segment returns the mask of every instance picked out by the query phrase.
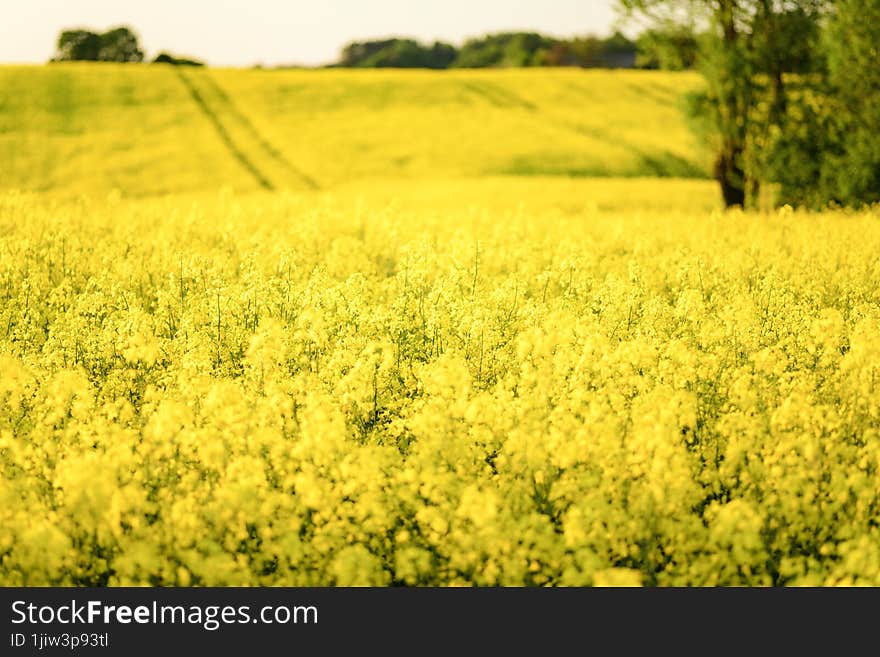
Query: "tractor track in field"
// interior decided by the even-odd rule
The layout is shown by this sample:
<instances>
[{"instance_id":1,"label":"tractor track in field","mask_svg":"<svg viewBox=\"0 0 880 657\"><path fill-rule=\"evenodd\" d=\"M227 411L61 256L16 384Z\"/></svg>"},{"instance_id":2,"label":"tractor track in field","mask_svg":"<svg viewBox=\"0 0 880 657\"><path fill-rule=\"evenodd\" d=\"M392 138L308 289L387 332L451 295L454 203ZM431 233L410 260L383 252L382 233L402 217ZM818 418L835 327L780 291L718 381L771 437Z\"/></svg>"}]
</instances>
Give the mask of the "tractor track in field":
<instances>
[{"instance_id":1,"label":"tractor track in field","mask_svg":"<svg viewBox=\"0 0 880 657\"><path fill-rule=\"evenodd\" d=\"M210 106L202 94L188 77L178 68L176 73L197 106L212 125L229 152L263 189L272 191L276 188L239 147L217 115Z\"/></svg>"},{"instance_id":2,"label":"tractor track in field","mask_svg":"<svg viewBox=\"0 0 880 657\"><path fill-rule=\"evenodd\" d=\"M462 86L468 91L478 97L495 107L505 109L513 108L524 109L533 112L538 110L537 106L533 103L523 98L517 94L499 85L490 82L475 80L462 81Z\"/></svg>"},{"instance_id":3,"label":"tractor track in field","mask_svg":"<svg viewBox=\"0 0 880 657\"><path fill-rule=\"evenodd\" d=\"M260 187L268 191L275 191L277 187L270 177L248 154L242 143L234 137L228 126L228 121L234 121L243 133L247 134L247 142L257 150L280 166L309 189L316 190L320 188L319 183L288 161L281 152L268 141L234 103L230 97L208 73L199 73L191 77L178 67L175 71L193 101L210 123L228 151L251 176ZM219 100L212 103L205 92L193 81L197 77Z\"/></svg>"},{"instance_id":4,"label":"tractor track in field","mask_svg":"<svg viewBox=\"0 0 880 657\"><path fill-rule=\"evenodd\" d=\"M264 137L245 114L241 111L223 88L208 73L204 73L203 79L211 88L229 113L250 136L263 152L289 172L300 179L305 185L312 189L320 189L317 181L290 162L271 142Z\"/></svg>"}]
</instances>

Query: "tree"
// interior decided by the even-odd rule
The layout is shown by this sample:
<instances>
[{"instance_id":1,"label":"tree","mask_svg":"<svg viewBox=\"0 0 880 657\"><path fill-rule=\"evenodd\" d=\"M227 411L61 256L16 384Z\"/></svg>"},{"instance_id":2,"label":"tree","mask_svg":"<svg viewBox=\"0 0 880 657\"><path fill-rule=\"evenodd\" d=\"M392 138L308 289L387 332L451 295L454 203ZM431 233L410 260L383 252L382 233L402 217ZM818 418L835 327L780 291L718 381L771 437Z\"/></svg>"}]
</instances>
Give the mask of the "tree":
<instances>
[{"instance_id":1,"label":"tree","mask_svg":"<svg viewBox=\"0 0 880 657\"><path fill-rule=\"evenodd\" d=\"M99 61L122 62L143 62L144 54L140 47L136 34L129 27L122 26L112 29L102 34L83 29L64 30L58 38L57 51L52 61Z\"/></svg>"},{"instance_id":2,"label":"tree","mask_svg":"<svg viewBox=\"0 0 880 657\"><path fill-rule=\"evenodd\" d=\"M602 42L603 48L602 62L601 66L609 68L634 68L637 55L637 44L629 39L620 32L616 32Z\"/></svg>"},{"instance_id":3,"label":"tree","mask_svg":"<svg viewBox=\"0 0 880 657\"><path fill-rule=\"evenodd\" d=\"M535 33L512 32L487 35L466 41L460 50L454 66L464 68L539 66L556 43L554 39Z\"/></svg>"},{"instance_id":4,"label":"tree","mask_svg":"<svg viewBox=\"0 0 880 657\"><path fill-rule=\"evenodd\" d=\"M629 15L649 19L659 26L676 26L701 32L700 67L708 83L704 109L709 114L714 130L716 155L714 173L727 206L744 205L757 199L761 174L761 159L752 148L787 111L787 97L784 73L803 72L811 61L813 35L818 33L818 25L823 12L833 3L829 0L620 0L620 4Z\"/></svg>"},{"instance_id":5,"label":"tree","mask_svg":"<svg viewBox=\"0 0 880 657\"><path fill-rule=\"evenodd\" d=\"M445 69L452 68L567 66L618 68L634 68L637 50L636 43L618 32L606 38L587 36L563 40L535 33L514 32L487 35L467 41L460 50L449 44L441 42L425 45L413 39L395 38L349 43L342 49L339 61L331 66L372 68L380 67Z\"/></svg>"},{"instance_id":6,"label":"tree","mask_svg":"<svg viewBox=\"0 0 880 657\"><path fill-rule=\"evenodd\" d=\"M841 203L849 205L880 202L880 63L880 0L837 0L828 31L829 71L829 82L837 101L838 111L834 113L840 138L836 151L824 160L823 177L829 184L829 196Z\"/></svg>"},{"instance_id":7,"label":"tree","mask_svg":"<svg viewBox=\"0 0 880 657\"><path fill-rule=\"evenodd\" d=\"M436 42L431 46L424 45L412 39L396 38L388 39L349 43L343 48L338 66L345 67L364 67L369 68L380 67L444 69L450 67L458 52L452 45L440 42Z\"/></svg>"},{"instance_id":8,"label":"tree","mask_svg":"<svg viewBox=\"0 0 880 657\"><path fill-rule=\"evenodd\" d=\"M176 56L163 51L164 52L159 53L153 61L154 64L169 64L173 66L180 66L203 67L204 63L198 60Z\"/></svg>"},{"instance_id":9,"label":"tree","mask_svg":"<svg viewBox=\"0 0 880 657\"><path fill-rule=\"evenodd\" d=\"M680 26L674 26L668 29L657 28L645 31L637 38L637 52L636 66L640 68L670 70L688 70L696 66L699 45L697 38L688 28Z\"/></svg>"},{"instance_id":10,"label":"tree","mask_svg":"<svg viewBox=\"0 0 880 657\"><path fill-rule=\"evenodd\" d=\"M97 61L101 50L101 39L99 35L88 30L76 29L63 31L58 39L57 48L53 61Z\"/></svg>"},{"instance_id":11,"label":"tree","mask_svg":"<svg viewBox=\"0 0 880 657\"><path fill-rule=\"evenodd\" d=\"M458 55L457 49L450 44L437 41L431 46L430 53L430 68L439 69L447 69L452 65Z\"/></svg>"},{"instance_id":12,"label":"tree","mask_svg":"<svg viewBox=\"0 0 880 657\"><path fill-rule=\"evenodd\" d=\"M496 67L569 66L617 68L631 68L635 66L636 44L618 32L605 39L589 35L568 40L562 40L534 33L500 33L466 41L453 65L464 68Z\"/></svg>"},{"instance_id":13,"label":"tree","mask_svg":"<svg viewBox=\"0 0 880 657\"><path fill-rule=\"evenodd\" d=\"M144 54L139 45L138 37L130 28L122 26L108 31L101 35L101 50L99 56L99 61L126 62L143 62Z\"/></svg>"}]
</instances>

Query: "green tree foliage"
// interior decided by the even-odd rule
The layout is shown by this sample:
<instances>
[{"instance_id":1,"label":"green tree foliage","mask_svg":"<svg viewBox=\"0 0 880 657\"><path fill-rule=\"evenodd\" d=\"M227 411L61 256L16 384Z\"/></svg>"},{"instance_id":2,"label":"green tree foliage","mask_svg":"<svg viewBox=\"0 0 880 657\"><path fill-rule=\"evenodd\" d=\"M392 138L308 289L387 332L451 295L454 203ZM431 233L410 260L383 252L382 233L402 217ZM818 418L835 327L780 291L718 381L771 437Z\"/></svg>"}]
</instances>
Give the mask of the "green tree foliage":
<instances>
[{"instance_id":1,"label":"green tree foliage","mask_svg":"<svg viewBox=\"0 0 880 657\"><path fill-rule=\"evenodd\" d=\"M392 38L389 39L350 43L344 47L340 60L335 66L348 67L361 67L372 68L377 67L442 69L450 67L456 56L456 49L448 43L436 42L432 45L423 45L412 39Z\"/></svg>"},{"instance_id":2,"label":"green tree foliage","mask_svg":"<svg viewBox=\"0 0 880 657\"><path fill-rule=\"evenodd\" d=\"M788 14L789 25L778 27L772 37L785 43L794 74L783 76L778 73L770 78L773 92L763 111L752 115L762 118L762 129L752 128L756 166L765 179L777 184L776 202L820 208L832 204L851 206L880 202L880 70L877 65L880 40L880 0L841 0L830 7L819 29L808 29L809 21L794 12ZM773 51L773 45L764 43L764 52ZM784 96L775 90L784 83Z\"/></svg>"},{"instance_id":3,"label":"green tree foliage","mask_svg":"<svg viewBox=\"0 0 880 657\"><path fill-rule=\"evenodd\" d=\"M727 206L743 205L757 200L766 163L762 150L766 145L774 127L778 127L788 112L788 92L785 80L785 73L806 75L816 67L815 54L822 14L831 4L829 0L619 0L622 7L631 14L649 19L659 26L699 27L703 33L700 46L700 66L707 80L707 94L703 106L712 124L717 157L714 171Z\"/></svg>"},{"instance_id":4,"label":"green tree foliage","mask_svg":"<svg viewBox=\"0 0 880 657\"><path fill-rule=\"evenodd\" d=\"M140 47L137 36L130 27L120 26L100 34L84 29L64 30L58 38L57 49L52 61L97 61L120 62L143 62L144 54Z\"/></svg>"},{"instance_id":5,"label":"green tree foliage","mask_svg":"<svg viewBox=\"0 0 880 657\"><path fill-rule=\"evenodd\" d=\"M699 46L697 36L685 26L678 25L667 28L658 28L645 31L637 39L637 49L636 66L640 68L670 70L687 70L696 67Z\"/></svg>"},{"instance_id":6,"label":"green tree foliage","mask_svg":"<svg viewBox=\"0 0 880 657\"><path fill-rule=\"evenodd\" d=\"M636 44L618 32L607 38L587 36L566 40L557 39L534 33L500 33L469 40L462 46L454 65L463 68L553 66L571 66L613 68L625 67L630 68L635 66Z\"/></svg>"},{"instance_id":7,"label":"green tree foliage","mask_svg":"<svg viewBox=\"0 0 880 657\"><path fill-rule=\"evenodd\" d=\"M829 82L842 111L836 112L838 130L841 137L837 150L826 159L823 177L832 189L829 197L847 205L880 202L880 0L837 0L828 35L829 65Z\"/></svg>"},{"instance_id":8,"label":"green tree foliage","mask_svg":"<svg viewBox=\"0 0 880 657\"><path fill-rule=\"evenodd\" d=\"M182 66L203 67L204 63L198 60L176 56L166 52L161 52L152 62L156 64L169 64L175 66Z\"/></svg>"},{"instance_id":9,"label":"green tree foliage","mask_svg":"<svg viewBox=\"0 0 880 657\"><path fill-rule=\"evenodd\" d=\"M57 48L53 61L97 61L101 50L101 39L99 35L87 30L76 29L63 31L58 39Z\"/></svg>"},{"instance_id":10,"label":"green tree foliage","mask_svg":"<svg viewBox=\"0 0 880 657\"><path fill-rule=\"evenodd\" d=\"M636 44L618 32L607 38L603 38L589 35L568 40L555 40L551 47L538 56L537 60L540 65L553 66L577 66L587 68L631 68L636 66Z\"/></svg>"},{"instance_id":11,"label":"green tree foliage","mask_svg":"<svg viewBox=\"0 0 880 657\"><path fill-rule=\"evenodd\" d=\"M542 64L545 55L555 44L554 39L535 33L500 33L467 40L458 53L454 66L468 68L499 67L515 67L538 66Z\"/></svg>"},{"instance_id":12,"label":"green tree foliage","mask_svg":"<svg viewBox=\"0 0 880 657\"><path fill-rule=\"evenodd\" d=\"M495 34L469 40L459 50L447 43L437 42L432 45L424 45L412 39L398 38L349 43L342 51L337 67L382 67L443 69L452 67L467 68L553 66L569 66L615 68L636 66L636 44L618 32L607 38L591 36L562 40L534 33L515 32Z\"/></svg>"}]
</instances>

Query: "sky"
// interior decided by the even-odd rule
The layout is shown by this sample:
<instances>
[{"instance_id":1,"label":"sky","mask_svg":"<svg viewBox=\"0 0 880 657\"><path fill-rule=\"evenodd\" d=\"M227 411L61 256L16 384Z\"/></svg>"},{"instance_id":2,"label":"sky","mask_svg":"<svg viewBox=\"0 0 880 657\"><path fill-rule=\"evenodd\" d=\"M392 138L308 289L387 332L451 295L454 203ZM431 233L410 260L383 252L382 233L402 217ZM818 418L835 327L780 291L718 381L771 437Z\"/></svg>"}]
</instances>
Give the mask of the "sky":
<instances>
[{"instance_id":1,"label":"sky","mask_svg":"<svg viewBox=\"0 0 880 657\"><path fill-rule=\"evenodd\" d=\"M616 17L611 0L159 0L0 0L0 63L41 63L51 58L61 29L80 27L101 31L124 23L136 31L149 59L164 49L180 56L196 57L214 66L282 65L287 64L317 65L334 62L345 42L390 36L412 36L422 40L443 40L458 45L466 38L496 31L527 30L563 37L587 34L606 35L612 31Z\"/></svg>"}]
</instances>

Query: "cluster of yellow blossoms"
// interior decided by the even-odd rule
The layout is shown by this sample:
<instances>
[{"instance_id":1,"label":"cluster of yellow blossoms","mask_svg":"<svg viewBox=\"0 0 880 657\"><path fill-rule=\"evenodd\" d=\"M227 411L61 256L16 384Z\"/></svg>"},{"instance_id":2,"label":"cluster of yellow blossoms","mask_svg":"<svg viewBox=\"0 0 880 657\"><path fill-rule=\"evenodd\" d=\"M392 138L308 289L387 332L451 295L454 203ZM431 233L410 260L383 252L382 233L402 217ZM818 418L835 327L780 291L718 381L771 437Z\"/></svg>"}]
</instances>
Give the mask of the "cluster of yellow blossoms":
<instances>
[{"instance_id":1,"label":"cluster of yellow blossoms","mask_svg":"<svg viewBox=\"0 0 880 657\"><path fill-rule=\"evenodd\" d=\"M873 212L771 215L603 211L548 183L540 195L517 207L392 205L304 195L56 202L11 192L0 196L0 581L5 585L803 585L880 584L880 216ZM498 190L515 197L516 182Z\"/></svg>"}]
</instances>

